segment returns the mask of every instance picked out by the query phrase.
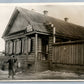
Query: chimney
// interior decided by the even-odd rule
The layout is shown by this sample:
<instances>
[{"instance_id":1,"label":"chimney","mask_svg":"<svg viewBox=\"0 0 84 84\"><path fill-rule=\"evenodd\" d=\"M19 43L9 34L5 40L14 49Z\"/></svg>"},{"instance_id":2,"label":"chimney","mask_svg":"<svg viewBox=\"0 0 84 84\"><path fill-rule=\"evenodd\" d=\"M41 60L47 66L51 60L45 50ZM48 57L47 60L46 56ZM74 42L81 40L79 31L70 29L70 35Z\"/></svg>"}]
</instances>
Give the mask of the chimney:
<instances>
[{"instance_id":1,"label":"chimney","mask_svg":"<svg viewBox=\"0 0 84 84\"><path fill-rule=\"evenodd\" d=\"M34 9L32 9L30 10L34 11Z\"/></svg>"},{"instance_id":2,"label":"chimney","mask_svg":"<svg viewBox=\"0 0 84 84\"><path fill-rule=\"evenodd\" d=\"M64 20L66 22L68 22L69 18L65 17Z\"/></svg>"},{"instance_id":3,"label":"chimney","mask_svg":"<svg viewBox=\"0 0 84 84\"><path fill-rule=\"evenodd\" d=\"M45 10L43 11L44 15L47 15L49 13L47 12L49 11Z\"/></svg>"}]
</instances>

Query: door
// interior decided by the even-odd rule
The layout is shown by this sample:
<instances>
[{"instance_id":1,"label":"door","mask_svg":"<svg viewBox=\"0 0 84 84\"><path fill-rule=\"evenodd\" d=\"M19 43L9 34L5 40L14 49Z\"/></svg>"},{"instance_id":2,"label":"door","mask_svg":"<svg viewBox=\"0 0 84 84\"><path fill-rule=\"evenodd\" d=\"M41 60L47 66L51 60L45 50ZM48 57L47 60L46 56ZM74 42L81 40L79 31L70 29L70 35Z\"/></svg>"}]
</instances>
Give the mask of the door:
<instances>
[{"instance_id":1,"label":"door","mask_svg":"<svg viewBox=\"0 0 84 84\"><path fill-rule=\"evenodd\" d=\"M48 60L48 53L49 49L48 44L48 39L44 38L42 40L42 56L43 60Z\"/></svg>"}]
</instances>

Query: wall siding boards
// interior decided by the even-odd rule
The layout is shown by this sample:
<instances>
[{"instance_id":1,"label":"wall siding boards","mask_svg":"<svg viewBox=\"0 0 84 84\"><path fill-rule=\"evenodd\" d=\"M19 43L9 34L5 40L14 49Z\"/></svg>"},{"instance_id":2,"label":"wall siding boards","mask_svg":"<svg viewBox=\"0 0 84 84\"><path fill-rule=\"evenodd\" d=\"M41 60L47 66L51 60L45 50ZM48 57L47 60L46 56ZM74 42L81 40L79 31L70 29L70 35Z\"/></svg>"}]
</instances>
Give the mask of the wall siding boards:
<instances>
[{"instance_id":1,"label":"wall siding boards","mask_svg":"<svg viewBox=\"0 0 84 84\"><path fill-rule=\"evenodd\" d=\"M65 45L67 44L61 45L53 45L52 54L52 62L63 64L73 64L76 65L74 64L80 65L84 65L84 58L83 60L84 56L84 43L77 43L75 44L71 43L69 44Z\"/></svg>"},{"instance_id":2,"label":"wall siding boards","mask_svg":"<svg viewBox=\"0 0 84 84\"><path fill-rule=\"evenodd\" d=\"M28 23L22 15L22 14L19 13L16 19L13 24L11 29L9 33L12 33L20 31L24 29L26 29L26 27L28 24Z\"/></svg>"}]
</instances>

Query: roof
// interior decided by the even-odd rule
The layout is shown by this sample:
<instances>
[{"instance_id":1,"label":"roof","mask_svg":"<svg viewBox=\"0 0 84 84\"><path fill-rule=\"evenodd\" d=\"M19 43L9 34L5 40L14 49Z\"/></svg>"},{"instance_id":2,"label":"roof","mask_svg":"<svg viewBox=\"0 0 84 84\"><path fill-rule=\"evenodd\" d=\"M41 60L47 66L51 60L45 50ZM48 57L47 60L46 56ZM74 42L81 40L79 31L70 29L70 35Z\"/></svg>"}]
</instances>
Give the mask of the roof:
<instances>
[{"instance_id":1,"label":"roof","mask_svg":"<svg viewBox=\"0 0 84 84\"><path fill-rule=\"evenodd\" d=\"M78 39L84 39L84 27L79 25L74 24L67 22L66 22L62 20L58 19L48 16L46 16L44 15L31 10L29 10L22 8L16 8L15 12L17 11L22 14L27 21L31 24L32 24L33 27L35 31L46 32L44 33L49 33L48 29L47 28L44 24L45 23L49 22L53 24L54 24L54 25L56 29L56 34L57 36L61 36L73 38ZM3 37L7 35L5 34L10 31L6 31L8 30L8 25L3 35ZM9 25L11 21L11 18L8 24ZM13 13L12 17L13 17L14 13Z\"/></svg>"}]
</instances>

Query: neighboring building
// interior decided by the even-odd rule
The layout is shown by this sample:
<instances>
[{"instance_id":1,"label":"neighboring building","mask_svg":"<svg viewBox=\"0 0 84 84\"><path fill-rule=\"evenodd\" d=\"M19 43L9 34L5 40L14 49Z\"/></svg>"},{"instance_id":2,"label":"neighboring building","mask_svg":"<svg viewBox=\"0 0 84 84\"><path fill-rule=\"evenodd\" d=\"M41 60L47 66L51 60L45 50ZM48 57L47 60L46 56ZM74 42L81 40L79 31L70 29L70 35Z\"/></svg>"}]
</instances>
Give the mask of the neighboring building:
<instances>
[{"instance_id":1,"label":"neighboring building","mask_svg":"<svg viewBox=\"0 0 84 84\"><path fill-rule=\"evenodd\" d=\"M80 65L84 65L84 31L84 27L80 26L67 22L68 18L65 18L65 21L63 21L58 19L52 18L54 17L47 16L48 11L44 11L44 15L31 10L31 11L21 8L16 8L13 13L10 19L5 31L4 32L2 37L5 41L5 51L6 55L13 55L17 56L19 62L21 67L27 70L27 69L31 71L38 71L49 70L47 69L53 70L57 69L57 67L63 68L77 69L81 68Z\"/></svg>"}]
</instances>

